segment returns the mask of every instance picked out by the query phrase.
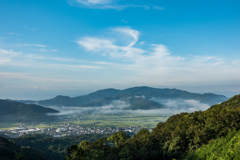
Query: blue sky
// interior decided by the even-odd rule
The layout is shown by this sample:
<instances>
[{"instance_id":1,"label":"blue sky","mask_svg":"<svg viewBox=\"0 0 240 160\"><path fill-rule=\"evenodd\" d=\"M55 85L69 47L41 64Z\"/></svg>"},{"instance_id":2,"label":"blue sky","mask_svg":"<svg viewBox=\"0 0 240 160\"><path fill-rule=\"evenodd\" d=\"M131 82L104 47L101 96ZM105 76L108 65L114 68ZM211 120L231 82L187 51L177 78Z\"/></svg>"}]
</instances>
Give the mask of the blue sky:
<instances>
[{"instance_id":1,"label":"blue sky","mask_svg":"<svg viewBox=\"0 0 240 160\"><path fill-rule=\"evenodd\" d=\"M148 86L162 88L176 88L198 93L209 92L228 94L239 93L240 87L240 1L236 0L228 1L224 0L202 1L182 0L163 1L111 0L43 0L39 1L27 0L0 0L0 98L25 99L45 99L60 95L75 96L85 94L99 89L110 88L122 89L135 86Z\"/></svg>"}]
</instances>

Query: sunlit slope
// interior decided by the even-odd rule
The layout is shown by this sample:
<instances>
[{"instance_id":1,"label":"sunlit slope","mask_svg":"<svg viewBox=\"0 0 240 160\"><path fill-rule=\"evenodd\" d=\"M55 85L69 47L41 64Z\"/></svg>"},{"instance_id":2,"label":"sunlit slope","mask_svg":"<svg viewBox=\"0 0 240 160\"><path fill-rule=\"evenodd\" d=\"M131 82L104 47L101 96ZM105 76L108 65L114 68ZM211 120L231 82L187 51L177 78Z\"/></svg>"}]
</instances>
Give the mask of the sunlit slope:
<instances>
[{"instance_id":1,"label":"sunlit slope","mask_svg":"<svg viewBox=\"0 0 240 160\"><path fill-rule=\"evenodd\" d=\"M212 160L216 159L223 160L232 160L236 159L236 160L240 159L240 131L232 130L227 136L223 137L217 139L212 141L207 145L202 146L201 148L194 152L188 154L185 158L187 160Z\"/></svg>"},{"instance_id":2,"label":"sunlit slope","mask_svg":"<svg viewBox=\"0 0 240 160\"><path fill-rule=\"evenodd\" d=\"M194 150L198 148L203 144L208 144L209 140L217 138L219 136L223 136L227 135L228 131L233 129L240 130L240 96L236 95L227 101L220 104L215 105L205 111L199 111L191 113L185 113L177 114L172 116L164 123L159 123L155 129L154 129L152 134L158 138L163 149L169 154L174 153L178 153L185 152L188 150Z\"/></svg>"}]
</instances>

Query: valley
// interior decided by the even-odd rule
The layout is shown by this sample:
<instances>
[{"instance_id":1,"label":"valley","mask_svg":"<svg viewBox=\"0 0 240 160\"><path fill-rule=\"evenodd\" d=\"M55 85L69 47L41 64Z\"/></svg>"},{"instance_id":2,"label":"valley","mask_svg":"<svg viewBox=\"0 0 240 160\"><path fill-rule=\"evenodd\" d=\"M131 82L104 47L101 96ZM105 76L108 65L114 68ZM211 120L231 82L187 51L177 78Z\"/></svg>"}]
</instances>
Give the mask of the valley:
<instances>
[{"instance_id":1,"label":"valley","mask_svg":"<svg viewBox=\"0 0 240 160\"><path fill-rule=\"evenodd\" d=\"M136 134L140 129L145 128L149 130L154 127L155 127L157 123L166 121L169 115L137 115L126 114L122 115L89 115L83 116L85 115L80 115L72 117L71 116L60 119L55 122L39 122L35 123L31 122L19 123L0 123L0 135L3 135L11 137L16 137L27 134L33 134L37 133L49 135L55 137L75 135L90 134L101 134L112 133L117 132L121 130L129 132L132 134Z\"/></svg>"}]
</instances>

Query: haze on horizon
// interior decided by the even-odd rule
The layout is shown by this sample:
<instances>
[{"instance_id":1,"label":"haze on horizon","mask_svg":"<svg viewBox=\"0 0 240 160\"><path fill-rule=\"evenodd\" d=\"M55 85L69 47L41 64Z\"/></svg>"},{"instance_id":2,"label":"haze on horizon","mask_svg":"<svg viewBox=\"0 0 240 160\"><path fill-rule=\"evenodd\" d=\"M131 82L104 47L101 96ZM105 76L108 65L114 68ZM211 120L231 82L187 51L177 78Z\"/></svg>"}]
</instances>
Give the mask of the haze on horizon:
<instances>
[{"instance_id":1,"label":"haze on horizon","mask_svg":"<svg viewBox=\"0 0 240 160\"><path fill-rule=\"evenodd\" d=\"M239 11L240 1L230 1L220 0L208 1L204 0L192 1L187 0L179 1L175 0L171 1L101 0L50 0L33 1L1 0L0 7L0 99L10 98L15 99L33 99L37 100L51 98L57 95L77 96L85 94L101 89L110 88L123 89L136 86L147 86L159 88L175 88L199 93L208 92L223 94L229 97L240 92L240 9Z\"/></svg>"}]
</instances>

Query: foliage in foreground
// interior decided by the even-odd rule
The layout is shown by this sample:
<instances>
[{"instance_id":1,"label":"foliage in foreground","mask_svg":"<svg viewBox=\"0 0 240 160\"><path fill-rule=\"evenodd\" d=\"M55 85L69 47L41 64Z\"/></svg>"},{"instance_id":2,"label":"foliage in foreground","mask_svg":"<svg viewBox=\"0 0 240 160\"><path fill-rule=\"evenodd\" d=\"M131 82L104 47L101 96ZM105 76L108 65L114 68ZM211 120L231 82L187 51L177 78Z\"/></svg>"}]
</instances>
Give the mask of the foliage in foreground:
<instances>
[{"instance_id":1,"label":"foliage in foreground","mask_svg":"<svg viewBox=\"0 0 240 160\"><path fill-rule=\"evenodd\" d=\"M186 156L186 160L229 160L240 159L240 131L232 130L226 137L222 137L212 141L207 145L202 146L201 148L194 152L190 153Z\"/></svg>"},{"instance_id":2,"label":"foliage in foreground","mask_svg":"<svg viewBox=\"0 0 240 160\"><path fill-rule=\"evenodd\" d=\"M191 113L183 113L171 116L166 122L162 123L161 122L155 127L151 133L147 130L143 129L131 138L126 138L122 141L115 140L116 145L109 145L111 139L114 139L114 137L106 139L107 138L101 138L94 142L90 143L86 141L81 143L77 147L77 145L72 146L68 151L67 160L84 160L88 159L101 160L132 160L136 159L141 160L149 160L164 159L168 160L177 159L183 159L187 154L195 151L210 141L219 137L225 137L232 130L240 130L240 95L237 95L227 101L213 106L205 111L199 111ZM120 134L115 137L121 136L120 137L125 135Z\"/></svg>"},{"instance_id":3,"label":"foliage in foreground","mask_svg":"<svg viewBox=\"0 0 240 160\"><path fill-rule=\"evenodd\" d=\"M22 147L15 143L15 141L6 139L7 138L0 137L0 159L3 160L39 160L48 160L50 159L46 156L40 151L36 149L28 147Z\"/></svg>"},{"instance_id":4,"label":"foliage in foreground","mask_svg":"<svg viewBox=\"0 0 240 160\"><path fill-rule=\"evenodd\" d=\"M31 135L26 135L15 138L14 141L18 144L22 146L27 146L31 148L35 148L42 152L45 156L53 160L59 160L64 159L64 155L68 154L67 153L67 149L73 145L79 144L79 142L86 140L90 142L92 142L100 138L101 137L105 136L107 137L111 135L112 134L101 135L103 134L87 134L76 136L70 136L55 138L46 135L34 134L29 134Z\"/></svg>"}]
</instances>

